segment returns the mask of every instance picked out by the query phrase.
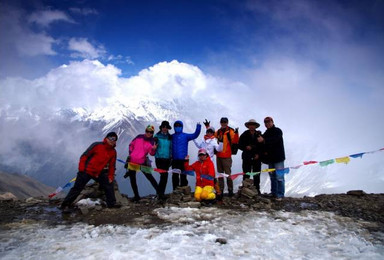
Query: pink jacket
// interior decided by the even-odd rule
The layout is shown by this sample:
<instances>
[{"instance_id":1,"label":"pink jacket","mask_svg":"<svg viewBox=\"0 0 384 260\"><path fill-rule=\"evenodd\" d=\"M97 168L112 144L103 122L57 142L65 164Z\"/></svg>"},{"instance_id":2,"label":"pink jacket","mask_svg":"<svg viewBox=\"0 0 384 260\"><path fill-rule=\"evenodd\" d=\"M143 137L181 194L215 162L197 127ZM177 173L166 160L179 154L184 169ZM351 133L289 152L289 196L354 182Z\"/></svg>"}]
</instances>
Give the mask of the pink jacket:
<instances>
[{"instance_id":1,"label":"pink jacket","mask_svg":"<svg viewBox=\"0 0 384 260\"><path fill-rule=\"evenodd\" d=\"M153 147L154 143L154 138L148 138L143 134L136 136L131 142L129 146L129 150L130 162L137 164L143 165L144 164L146 160L146 156L149 154L153 156L154 156L156 151Z\"/></svg>"}]
</instances>

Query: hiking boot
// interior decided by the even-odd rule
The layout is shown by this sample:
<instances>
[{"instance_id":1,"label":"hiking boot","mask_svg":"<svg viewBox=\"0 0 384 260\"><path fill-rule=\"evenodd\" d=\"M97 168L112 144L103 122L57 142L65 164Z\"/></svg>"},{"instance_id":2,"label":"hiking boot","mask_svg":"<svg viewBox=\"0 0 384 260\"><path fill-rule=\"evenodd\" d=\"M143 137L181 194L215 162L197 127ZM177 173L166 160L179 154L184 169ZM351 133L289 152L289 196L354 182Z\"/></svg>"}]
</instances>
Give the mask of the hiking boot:
<instances>
[{"instance_id":1,"label":"hiking boot","mask_svg":"<svg viewBox=\"0 0 384 260\"><path fill-rule=\"evenodd\" d=\"M120 208L123 206L120 204L116 203L116 204L108 206L108 208Z\"/></svg>"},{"instance_id":2,"label":"hiking boot","mask_svg":"<svg viewBox=\"0 0 384 260\"><path fill-rule=\"evenodd\" d=\"M233 197L234 195L233 191L231 190L229 190L228 195L229 197Z\"/></svg>"},{"instance_id":3,"label":"hiking boot","mask_svg":"<svg viewBox=\"0 0 384 260\"><path fill-rule=\"evenodd\" d=\"M131 201L131 202L138 203L139 202L141 198L138 196L136 196L132 198Z\"/></svg>"},{"instance_id":4,"label":"hiking boot","mask_svg":"<svg viewBox=\"0 0 384 260\"><path fill-rule=\"evenodd\" d=\"M61 213L68 214L72 212L72 211L69 206L63 205L59 207L61 208L59 209L63 212Z\"/></svg>"}]
</instances>

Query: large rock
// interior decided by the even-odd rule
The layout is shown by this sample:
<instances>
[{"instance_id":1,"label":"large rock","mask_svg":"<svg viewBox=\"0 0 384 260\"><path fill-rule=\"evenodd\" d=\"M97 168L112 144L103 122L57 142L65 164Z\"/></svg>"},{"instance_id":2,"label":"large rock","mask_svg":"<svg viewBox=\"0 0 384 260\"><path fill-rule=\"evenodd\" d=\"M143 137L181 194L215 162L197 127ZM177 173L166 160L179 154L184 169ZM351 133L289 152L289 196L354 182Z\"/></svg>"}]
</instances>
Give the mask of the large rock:
<instances>
[{"instance_id":1,"label":"large rock","mask_svg":"<svg viewBox=\"0 0 384 260\"><path fill-rule=\"evenodd\" d=\"M13 194L10 192L6 192L2 194L0 194L0 200L5 201L12 201L17 200L17 197Z\"/></svg>"}]
</instances>

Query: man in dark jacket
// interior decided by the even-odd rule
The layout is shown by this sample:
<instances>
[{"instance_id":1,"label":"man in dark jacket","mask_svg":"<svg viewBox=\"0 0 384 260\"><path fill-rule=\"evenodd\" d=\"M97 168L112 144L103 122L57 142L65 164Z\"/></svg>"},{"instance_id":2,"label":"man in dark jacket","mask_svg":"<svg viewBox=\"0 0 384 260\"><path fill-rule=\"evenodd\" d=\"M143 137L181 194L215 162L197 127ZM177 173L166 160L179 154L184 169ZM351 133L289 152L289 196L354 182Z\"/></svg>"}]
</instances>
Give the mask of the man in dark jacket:
<instances>
[{"instance_id":1,"label":"man in dark jacket","mask_svg":"<svg viewBox=\"0 0 384 260\"><path fill-rule=\"evenodd\" d=\"M110 207L117 207L114 192L114 183L113 185L115 170L116 156L116 152L115 148L118 137L115 132L109 132L102 142L95 142L83 153L80 159L76 180L73 188L71 189L61 205L61 209L66 210L76 199L90 179L93 179L99 182L101 186L105 191L107 206Z\"/></svg>"},{"instance_id":2,"label":"man in dark jacket","mask_svg":"<svg viewBox=\"0 0 384 260\"><path fill-rule=\"evenodd\" d=\"M254 120L255 119L251 119L244 124L248 128L245 132L241 134L239 141L239 149L243 151L242 156L242 168L244 173L243 180L251 177L246 173L255 172L261 172L261 160L260 156L262 144L258 142L257 138L261 135L261 132L255 130L261 125ZM253 175L253 181L256 188L259 194L261 194L260 189L260 173Z\"/></svg>"},{"instance_id":3,"label":"man in dark jacket","mask_svg":"<svg viewBox=\"0 0 384 260\"><path fill-rule=\"evenodd\" d=\"M262 163L268 164L269 168L280 169L284 168L285 153L283 141L283 134L282 130L276 127L272 118L267 116L264 120L265 127L268 128L263 135L258 138L258 142L264 144L262 156ZM284 174L278 174L274 171L269 173L271 182L271 192L273 196L280 200L284 197L285 189L285 185Z\"/></svg>"}]
</instances>

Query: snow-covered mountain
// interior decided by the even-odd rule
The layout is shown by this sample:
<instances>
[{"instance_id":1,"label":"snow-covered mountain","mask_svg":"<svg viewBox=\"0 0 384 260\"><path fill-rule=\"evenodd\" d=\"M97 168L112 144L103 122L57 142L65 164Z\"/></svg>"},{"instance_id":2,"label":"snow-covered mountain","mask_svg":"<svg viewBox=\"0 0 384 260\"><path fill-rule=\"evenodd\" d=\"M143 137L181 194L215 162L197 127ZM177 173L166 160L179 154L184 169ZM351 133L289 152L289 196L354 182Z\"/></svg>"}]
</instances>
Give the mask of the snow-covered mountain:
<instances>
[{"instance_id":1,"label":"snow-covered mountain","mask_svg":"<svg viewBox=\"0 0 384 260\"><path fill-rule=\"evenodd\" d=\"M186 106L177 101L169 102L151 99L145 100L135 100L126 104L116 101L107 106L90 110L86 108L72 108L60 109L52 113L42 108L38 109L3 109L0 114L1 129L10 129L5 145L0 149L0 169L9 172L16 172L29 175L50 186L58 186L63 185L76 174L78 159L82 153L92 142L99 141L110 131L118 132L119 140L117 144L118 158L126 159L129 142L138 134L143 133L146 125L153 124L157 130L162 120L174 121L181 118L186 124L186 131L193 131L197 121L193 117ZM121 165L117 162L117 178L121 178L124 170ZM142 190L143 194L153 193L145 184ZM122 188L126 191L129 185L126 181Z\"/></svg>"}]
</instances>

